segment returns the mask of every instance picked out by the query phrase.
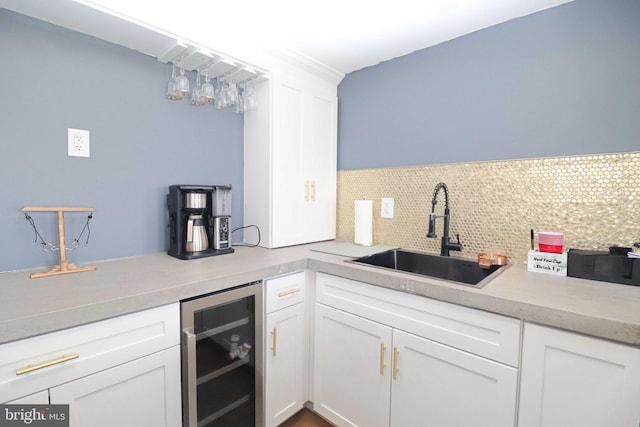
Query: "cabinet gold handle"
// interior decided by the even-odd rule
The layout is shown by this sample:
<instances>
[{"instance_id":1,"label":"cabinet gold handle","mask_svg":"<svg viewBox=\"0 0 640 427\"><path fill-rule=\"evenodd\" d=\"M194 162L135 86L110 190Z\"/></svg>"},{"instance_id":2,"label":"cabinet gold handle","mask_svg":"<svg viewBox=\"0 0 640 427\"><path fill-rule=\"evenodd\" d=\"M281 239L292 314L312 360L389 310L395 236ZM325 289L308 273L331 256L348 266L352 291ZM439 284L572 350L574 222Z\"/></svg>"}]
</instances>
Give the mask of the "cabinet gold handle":
<instances>
[{"instance_id":1,"label":"cabinet gold handle","mask_svg":"<svg viewBox=\"0 0 640 427\"><path fill-rule=\"evenodd\" d=\"M275 358L276 354L276 349L277 331L275 327L274 327L272 332L271 333L273 337L272 339L272 343L273 343L271 348L272 352L272 354Z\"/></svg>"},{"instance_id":2,"label":"cabinet gold handle","mask_svg":"<svg viewBox=\"0 0 640 427\"><path fill-rule=\"evenodd\" d=\"M64 355L57 359L39 364L35 365L30 365L15 372L17 376L21 375L38 370L55 365L71 360L79 358L79 354L78 353L70 355Z\"/></svg>"},{"instance_id":3,"label":"cabinet gold handle","mask_svg":"<svg viewBox=\"0 0 640 427\"><path fill-rule=\"evenodd\" d=\"M386 366L385 361L385 357L386 346L381 341L380 346L380 374L383 375L384 375L384 369Z\"/></svg>"},{"instance_id":4,"label":"cabinet gold handle","mask_svg":"<svg viewBox=\"0 0 640 427\"><path fill-rule=\"evenodd\" d=\"M311 191L311 201L314 201L315 203L316 197L316 185L315 180L313 180L310 185Z\"/></svg>"},{"instance_id":5,"label":"cabinet gold handle","mask_svg":"<svg viewBox=\"0 0 640 427\"><path fill-rule=\"evenodd\" d=\"M394 346L393 366L393 379L395 380L397 379L397 375L399 371L398 364L398 356L400 352L399 352L398 348Z\"/></svg>"},{"instance_id":6,"label":"cabinet gold handle","mask_svg":"<svg viewBox=\"0 0 640 427\"><path fill-rule=\"evenodd\" d=\"M293 294L300 292L300 289L298 288L293 288L286 291L281 291L283 292L278 293L278 297L280 298Z\"/></svg>"},{"instance_id":7,"label":"cabinet gold handle","mask_svg":"<svg viewBox=\"0 0 640 427\"><path fill-rule=\"evenodd\" d=\"M306 180L305 183L305 201L308 202L309 200L309 189L310 187L309 180Z\"/></svg>"}]
</instances>

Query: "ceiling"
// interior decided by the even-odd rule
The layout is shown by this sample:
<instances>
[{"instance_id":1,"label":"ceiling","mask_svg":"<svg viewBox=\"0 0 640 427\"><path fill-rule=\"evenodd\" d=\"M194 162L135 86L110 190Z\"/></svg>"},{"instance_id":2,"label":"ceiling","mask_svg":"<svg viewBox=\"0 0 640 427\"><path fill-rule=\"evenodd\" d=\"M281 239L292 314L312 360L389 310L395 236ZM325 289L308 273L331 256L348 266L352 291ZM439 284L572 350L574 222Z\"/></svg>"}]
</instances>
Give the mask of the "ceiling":
<instances>
[{"instance_id":1,"label":"ceiling","mask_svg":"<svg viewBox=\"0 0 640 427\"><path fill-rule=\"evenodd\" d=\"M66 27L127 45L126 40L119 42L117 34L110 38L96 32L94 23L89 21L104 19L102 15L115 16L131 23L185 38L219 50L230 49L264 48L293 51L322 64L341 74L345 74L494 25L568 2L573 0L396 0L392 1L372 0L325 0L313 3L299 0L245 0L237 3L206 0L190 0L149 2L144 0L0 0L0 6ZM87 15L79 20L78 14Z\"/></svg>"}]
</instances>

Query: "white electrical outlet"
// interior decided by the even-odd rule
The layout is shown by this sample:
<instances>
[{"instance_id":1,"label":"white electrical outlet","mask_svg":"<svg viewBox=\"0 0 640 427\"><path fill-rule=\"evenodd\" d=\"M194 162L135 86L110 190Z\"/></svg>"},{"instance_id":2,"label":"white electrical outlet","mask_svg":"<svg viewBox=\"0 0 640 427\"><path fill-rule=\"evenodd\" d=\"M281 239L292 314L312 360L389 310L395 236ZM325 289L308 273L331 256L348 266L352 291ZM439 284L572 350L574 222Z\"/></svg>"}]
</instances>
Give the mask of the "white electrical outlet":
<instances>
[{"instance_id":1,"label":"white electrical outlet","mask_svg":"<svg viewBox=\"0 0 640 427\"><path fill-rule=\"evenodd\" d=\"M82 130L78 129L68 128L68 156L86 157L89 158L90 156L90 132L87 130Z\"/></svg>"}]
</instances>

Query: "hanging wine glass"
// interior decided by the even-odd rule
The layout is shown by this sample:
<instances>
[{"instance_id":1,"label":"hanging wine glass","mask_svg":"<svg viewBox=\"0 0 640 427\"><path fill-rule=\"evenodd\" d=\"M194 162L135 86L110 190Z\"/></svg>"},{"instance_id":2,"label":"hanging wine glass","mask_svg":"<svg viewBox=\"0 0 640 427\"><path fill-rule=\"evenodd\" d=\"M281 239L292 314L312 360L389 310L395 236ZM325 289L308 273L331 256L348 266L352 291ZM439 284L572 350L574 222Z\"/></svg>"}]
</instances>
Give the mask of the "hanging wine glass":
<instances>
[{"instance_id":1,"label":"hanging wine glass","mask_svg":"<svg viewBox=\"0 0 640 427\"><path fill-rule=\"evenodd\" d=\"M251 86L245 88L243 95L244 105L244 111L250 111L255 110L257 106L256 93L255 88L253 82L252 82Z\"/></svg>"},{"instance_id":2,"label":"hanging wine glass","mask_svg":"<svg viewBox=\"0 0 640 427\"><path fill-rule=\"evenodd\" d=\"M239 91L237 95L237 100L235 104L233 104L233 109L232 111L239 114L244 112L244 101L243 96Z\"/></svg>"},{"instance_id":3,"label":"hanging wine glass","mask_svg":"<svg viewBox=\"0 0 640 427\"><path fill-rule=\"evenodd\" d=\"M185 70L181 66L180 71L180 75L176 78L177 84L177 89L182 96L182 97L189 96L190 92L189 81L185 74Z\"/></svg>"},{"instance_id":4,"label":"hanging wine glass","mask_svg":"<svg viewBox=\"0 0 640 427\"><path fill-rule=\"evenodd\" d=\"M203 102L202 97L202 90L200 77L200 73L198 71L196 78L196 85L192 91L191 96L191 104L195 106L205 105L203 104L206 102Z\"/></svg>"},{"instance_id":5,"label":"hanging wine glass","mask_svg":"<svg viewBox=\"0 0 640 427\"><path fill-rule=\"evenodd\" d=\"M214 102L215 98L215 90L213 86L209 81L209 79L208 74L205 74L205 82L201 87L201 96L203 99L205 103L210 103Z\"/></svg>"},{"instance_id":6,"label":"hanging wine glass","mask_svg":"<svg viewBox=\"0 0 640 427\"><path fill-rule=\"evenodd\" d=\"M217 84L215 92L215 100L214 104L215 108L220 109L224 108L227 105L226 100L226 90L224 81L220 78L217 79Z\"/></svg>"},{"instance_id":7,"label":"hanging wine glass","mask_svg":"<svg viewBox=\"0 0 640 427\"><path fill-rule=\"evenodd\" d=\"M236 84L233 80L228 86L228 104L229 106L233 106L237 104L239 100L239 96L238 89Z\"/></svg>"},{"instance_id":8,"label":"hanging wine glass","mask_svg":"<svg viewBox=\"0 0 640 427\"><path fill-rule=\"evenodd\" d=\"M167 97L171 100L178 100L183 97L178 89L178 84L176 76L176 69L175 64L173 64L172 71L172 75L171 79L168 84L167 93Z\"/></svg>"}]
</instances>

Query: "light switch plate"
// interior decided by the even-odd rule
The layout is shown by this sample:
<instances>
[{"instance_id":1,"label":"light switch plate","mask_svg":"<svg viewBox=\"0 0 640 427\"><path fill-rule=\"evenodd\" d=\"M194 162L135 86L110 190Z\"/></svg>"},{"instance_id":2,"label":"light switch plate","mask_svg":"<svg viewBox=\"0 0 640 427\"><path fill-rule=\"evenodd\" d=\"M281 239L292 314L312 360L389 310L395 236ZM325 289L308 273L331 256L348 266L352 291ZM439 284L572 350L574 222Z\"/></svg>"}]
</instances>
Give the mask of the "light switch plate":
<instances>
[{"instance_id":1,"label":"light switch plate","mask_svg":"<svg viewBox=\"0 0 640 427\"><path fill-rule=\"evenodd\" d=\"M381 217L384 218L393 218L394 216L394 198L382 198L381 201Z\"/></svg>"},{"instance_id":2,"label":"light switch plate","mask_svg":"<svg viewBox=\"0 0 640 427\"><path fill-rule=\"evenodd\" d=\"M73 156L90 158L90 132L87 130L82 130L78 129L68 128L68 156Z\"/></svg>"}]
</instances>

